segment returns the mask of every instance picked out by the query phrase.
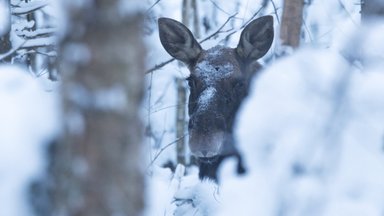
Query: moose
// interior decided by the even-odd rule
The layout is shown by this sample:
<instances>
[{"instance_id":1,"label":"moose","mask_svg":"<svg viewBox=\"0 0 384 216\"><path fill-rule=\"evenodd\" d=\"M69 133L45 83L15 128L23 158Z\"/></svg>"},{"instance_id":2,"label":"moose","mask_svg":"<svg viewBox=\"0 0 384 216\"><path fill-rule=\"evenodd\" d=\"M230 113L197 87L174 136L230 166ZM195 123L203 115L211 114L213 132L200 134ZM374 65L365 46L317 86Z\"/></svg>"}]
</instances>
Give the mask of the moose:
<instances>
[{"instance_id":1,"label":"moose","mask_svg":"<svg viewBox=\"0 0 384 216\"><path fill-rule=\"evenodd\" d=\"M190 71L190 75L187 79L190 92L188 105L189 123L188 121L189 147L193 156L197 158L200 179L210 178L217 181L217 171L220 165L226 158L233 157L237 159L237 174L245 173L245 169L240 152L237 148L233 131L236 115L242 102L249 92L251 78L263 67L257 60L264 56L272 45L274 33L272 16L264 16L254 20L247 25L241 33L239 42L236 48L230 48L218 45L205 51L188 28L178 21L168 18L159 18L158 22L160 42L171 56L185 64Z\"/></svg>"}]
</instances>

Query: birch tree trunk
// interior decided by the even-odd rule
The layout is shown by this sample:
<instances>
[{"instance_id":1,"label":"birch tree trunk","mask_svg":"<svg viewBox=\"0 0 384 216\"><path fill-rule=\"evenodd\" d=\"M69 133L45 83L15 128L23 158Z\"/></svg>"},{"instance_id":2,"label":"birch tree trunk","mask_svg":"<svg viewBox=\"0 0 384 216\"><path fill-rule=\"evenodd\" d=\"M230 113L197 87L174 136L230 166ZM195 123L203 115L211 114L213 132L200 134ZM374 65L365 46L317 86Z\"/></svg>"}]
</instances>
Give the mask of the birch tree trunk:
<instances>
[{"instance_id":1,"label":"birch tree trunk","mask_svg":"<svg viewBox=\"0 0 384 216\"><path fill-rule=\"evenodd\" d=\"M299 47L302 22L303 16L303 12L304 0L284 0L284 5L282 17L282 21L281 25L280 34L281 44L284 46L288 46L294 48L295 48Z\"/></svg>"},{"instance_id":2,"label":"birch tree trunk","mask_svg":"<svg viewBox=\"0 0 384 216\"><path fill-rule=\"evenodd\" d=\"M52 160L50 168L53 183L50 193L53 201L51 210L49 215L93 216L120 215L127 215L132 216L141 215L144 204L144 190L142 142L142 125L139 117L139 107L143 96L144 64L144 49L141 32L143 15L139 12L130 12L125 14L122 10L123 5L116 7L123 1L115 0L97 0L89 3L79 4L68 1L63 2L68 12L68 29L61 47L60 70L63 77L63 86L62 90L64 110L63 117L64 128L65 132L61 141L51 147L50 155ZM136 3L132 0L123 3Z\"/></svg>"},{"instance_id":3,"label":"birch tree trunk","mask_svg":"<svg viewBox=\"0 0 384 216\"><path fill-rule=\"evenodd\" d=\"M188 161L186 154L186 147L187 143L185 134L187 134L187 118L186 114L187 108L186 104L187 102L187 87L184 78L176 78L177 92L177 101L178 107L177 105L176 122L176 138L185 137L178 140L177 145L177 163L180 164L186 165ZM200 38L200 29L199 22L197 0L183 0L182 5L182 23L190 29L193 29L193 33L196 38ZM189 159L190 162L193 159Z\"/></svg>"}]
</instances>

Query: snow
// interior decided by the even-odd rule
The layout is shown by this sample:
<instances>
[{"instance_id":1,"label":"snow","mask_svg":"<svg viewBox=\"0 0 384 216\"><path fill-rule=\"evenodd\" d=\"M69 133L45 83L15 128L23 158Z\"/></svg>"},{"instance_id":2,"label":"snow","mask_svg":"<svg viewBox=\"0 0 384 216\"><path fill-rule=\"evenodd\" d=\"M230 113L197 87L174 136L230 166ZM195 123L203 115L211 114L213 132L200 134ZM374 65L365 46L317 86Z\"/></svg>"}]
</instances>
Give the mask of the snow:
<instances>
[{"instance_id":1,"label":"snow","mask_svg":"<svg viewBox=\"0 0 384 216\"><path fill-rule=\"evenodd\" d=\"M22 46L23 48L40 47L53 46L57 44L57 37L55 36L47 36L49 37L41 38L35 38L26 40L26 41Z\"/></svg>"},{"instance_id":2,"label":"snow","mask_svg":"<svg viewBox=\"0 0 384 216\"><path fill-rule=\"evenodd\" d=\"M212 99L216 93L217 92L215 88L213 87L208 87L202 92L198 100L198 104L199 110L200 111L206 110L209 106L210 102L211 104Z\"/></svg>"},{"instance_id":3,"label":"snow","mask_svg":"<svg viewBox=\"0 0 384 216\"><path fill-rule=\"evenodd\" d=\"M50 141L58 130L57 121L57 112L58 108L55 94L44 92L37 80L33 78L22 69L14 66L8 66L2 65L0 68L0 99L2 103L0 110L0 170L1 175L0 182L0 199L2 202L0 205L0 215L31 215L27 201L28 184L41 173L45 165L44 156L45 152L44 148L46 143Z\"/></svg>"},{"instance_id":4,"label":"snow","mask_svg":"<svg viewBox=\"0 0 384 216\"><path fill-rule=\"evenodd\" d=\"M41 0L36 0L38 1L24 2L19 2L21 3L17 4L17 7L13 7L12 9L12 13L17 15L26 14L41 8L49 4L49 1Z\"/></svg>"},{"instance_id":5,"label":"snow","mask_svg":"<svg viewBox=\"0 0 384 216\"><path fill-rule=\"evenodd\" d=\"M213 85L219 81L229 77L232 72L233 72L233 68L234 66L228 63L227 63L223 65L213 65L208 61L210 60L204 60L196 65L195 71L195 75L198 76L199 80L203 80L204 84L208 86Z\"/></svg>"},{"instance_id":6,"label":"snow","mask_svg":"<svg viewBox=\"0 0 384 216\"><path fill-rule=\"evenodd\" d=\"M363 212L367 215L380 215L384 210L381 204L384 200L384 156L382 150L384 131L384 86L377 83L384 80L384 73L375 71L367 71L363 73L352 70L339 54L328 50L304 49L291 56L276 62L261 75L254 83L252 93L244 106L240 116L237 129L239 142L249 168L249 175L244 178L239 178L229 174L222 177L221 196L223 202L218 215L230 215L241 210L242 215L274 215L281 211L286 215L359 215ZM242 199L251 201L236 202L244 193L248 195ZM232 170L229 164L222 169ZM263 204L258 207L257 200Z\"/></svg>"}]
</instances>

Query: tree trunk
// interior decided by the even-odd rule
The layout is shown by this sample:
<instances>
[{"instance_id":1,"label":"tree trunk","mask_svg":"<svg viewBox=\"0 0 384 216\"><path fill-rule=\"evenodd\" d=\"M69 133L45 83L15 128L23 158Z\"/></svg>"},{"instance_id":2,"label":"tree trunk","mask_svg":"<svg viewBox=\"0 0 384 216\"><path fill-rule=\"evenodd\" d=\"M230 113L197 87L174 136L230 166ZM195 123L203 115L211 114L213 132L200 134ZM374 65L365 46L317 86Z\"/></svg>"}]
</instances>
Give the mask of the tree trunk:
<instances>
[{"instance_id":1,"label":"tree trunk","mask_svg":"<svg viewBox=\"0 0 384 216\"><path fill-rule=\"evenodd\" d=\"M121 7L115 7L123 1L115 0L98 0L88 4L75 4L70 1L63 1L68 10L69 28L61 46L60 69L63 79L63 86L62 90L64 110L63 117L64 133L62 140L51 148L51 172L53 184L50 194L53 201L52 208L49 215L93 216L118 215L141 215L144 204L144 180L143 171L144 157L142 150L142 125L139 117L139 109L143 95L144 77L144 47L141 34L143 15L138 12L131 12L123 13Z\"/></svg>"},{"instance_id":2,"label":"tree trunk","mask_svg":"<svg viewBox=\"0 0 384 216\"><path fill-rule=\"evenodd\" d=\"M4 19L2 23L4 25L5 23L5 26L1 26L0 37L0 55L3 54L4 54L11 50L12 46L10 39L11 23L11 16L9 0L0 0L0 6L9 8L8 9L7 12L8 13ZM0 59L0 62L9 62L11 61L11 57L10 56L3 59Z\"/></svg>"},{"instance_id":3,"label":"tree trunk","mask_svg":"<svg viewBox=\"0 0 384 216\"><path fill-rule=\"evenodd\" d=\"M281 44L284 46L288 46L294 48L295 48L299 47L302 22L304 0L285 0L284 2L284 6L283 10L281 27L280 32Z\"/></svg>"}]
</instances>

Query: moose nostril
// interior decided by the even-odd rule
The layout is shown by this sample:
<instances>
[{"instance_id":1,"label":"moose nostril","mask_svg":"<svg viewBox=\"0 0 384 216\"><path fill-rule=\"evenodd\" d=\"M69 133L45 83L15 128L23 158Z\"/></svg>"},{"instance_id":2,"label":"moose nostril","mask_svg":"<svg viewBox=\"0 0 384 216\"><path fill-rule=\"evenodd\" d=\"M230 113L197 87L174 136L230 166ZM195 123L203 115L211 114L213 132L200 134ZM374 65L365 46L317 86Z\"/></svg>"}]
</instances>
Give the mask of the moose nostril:
<instances>
[{"instance_id":1,"label":"moose nostril","mask_svg":"<svg viewBox=\"0 0 384 216\"><path fill-rule=\"evenodd\" d=\"M208 151L206 150L202 150L201 152L204 157L207 157L208 153Z\"/></svg>"}]
</instances>

